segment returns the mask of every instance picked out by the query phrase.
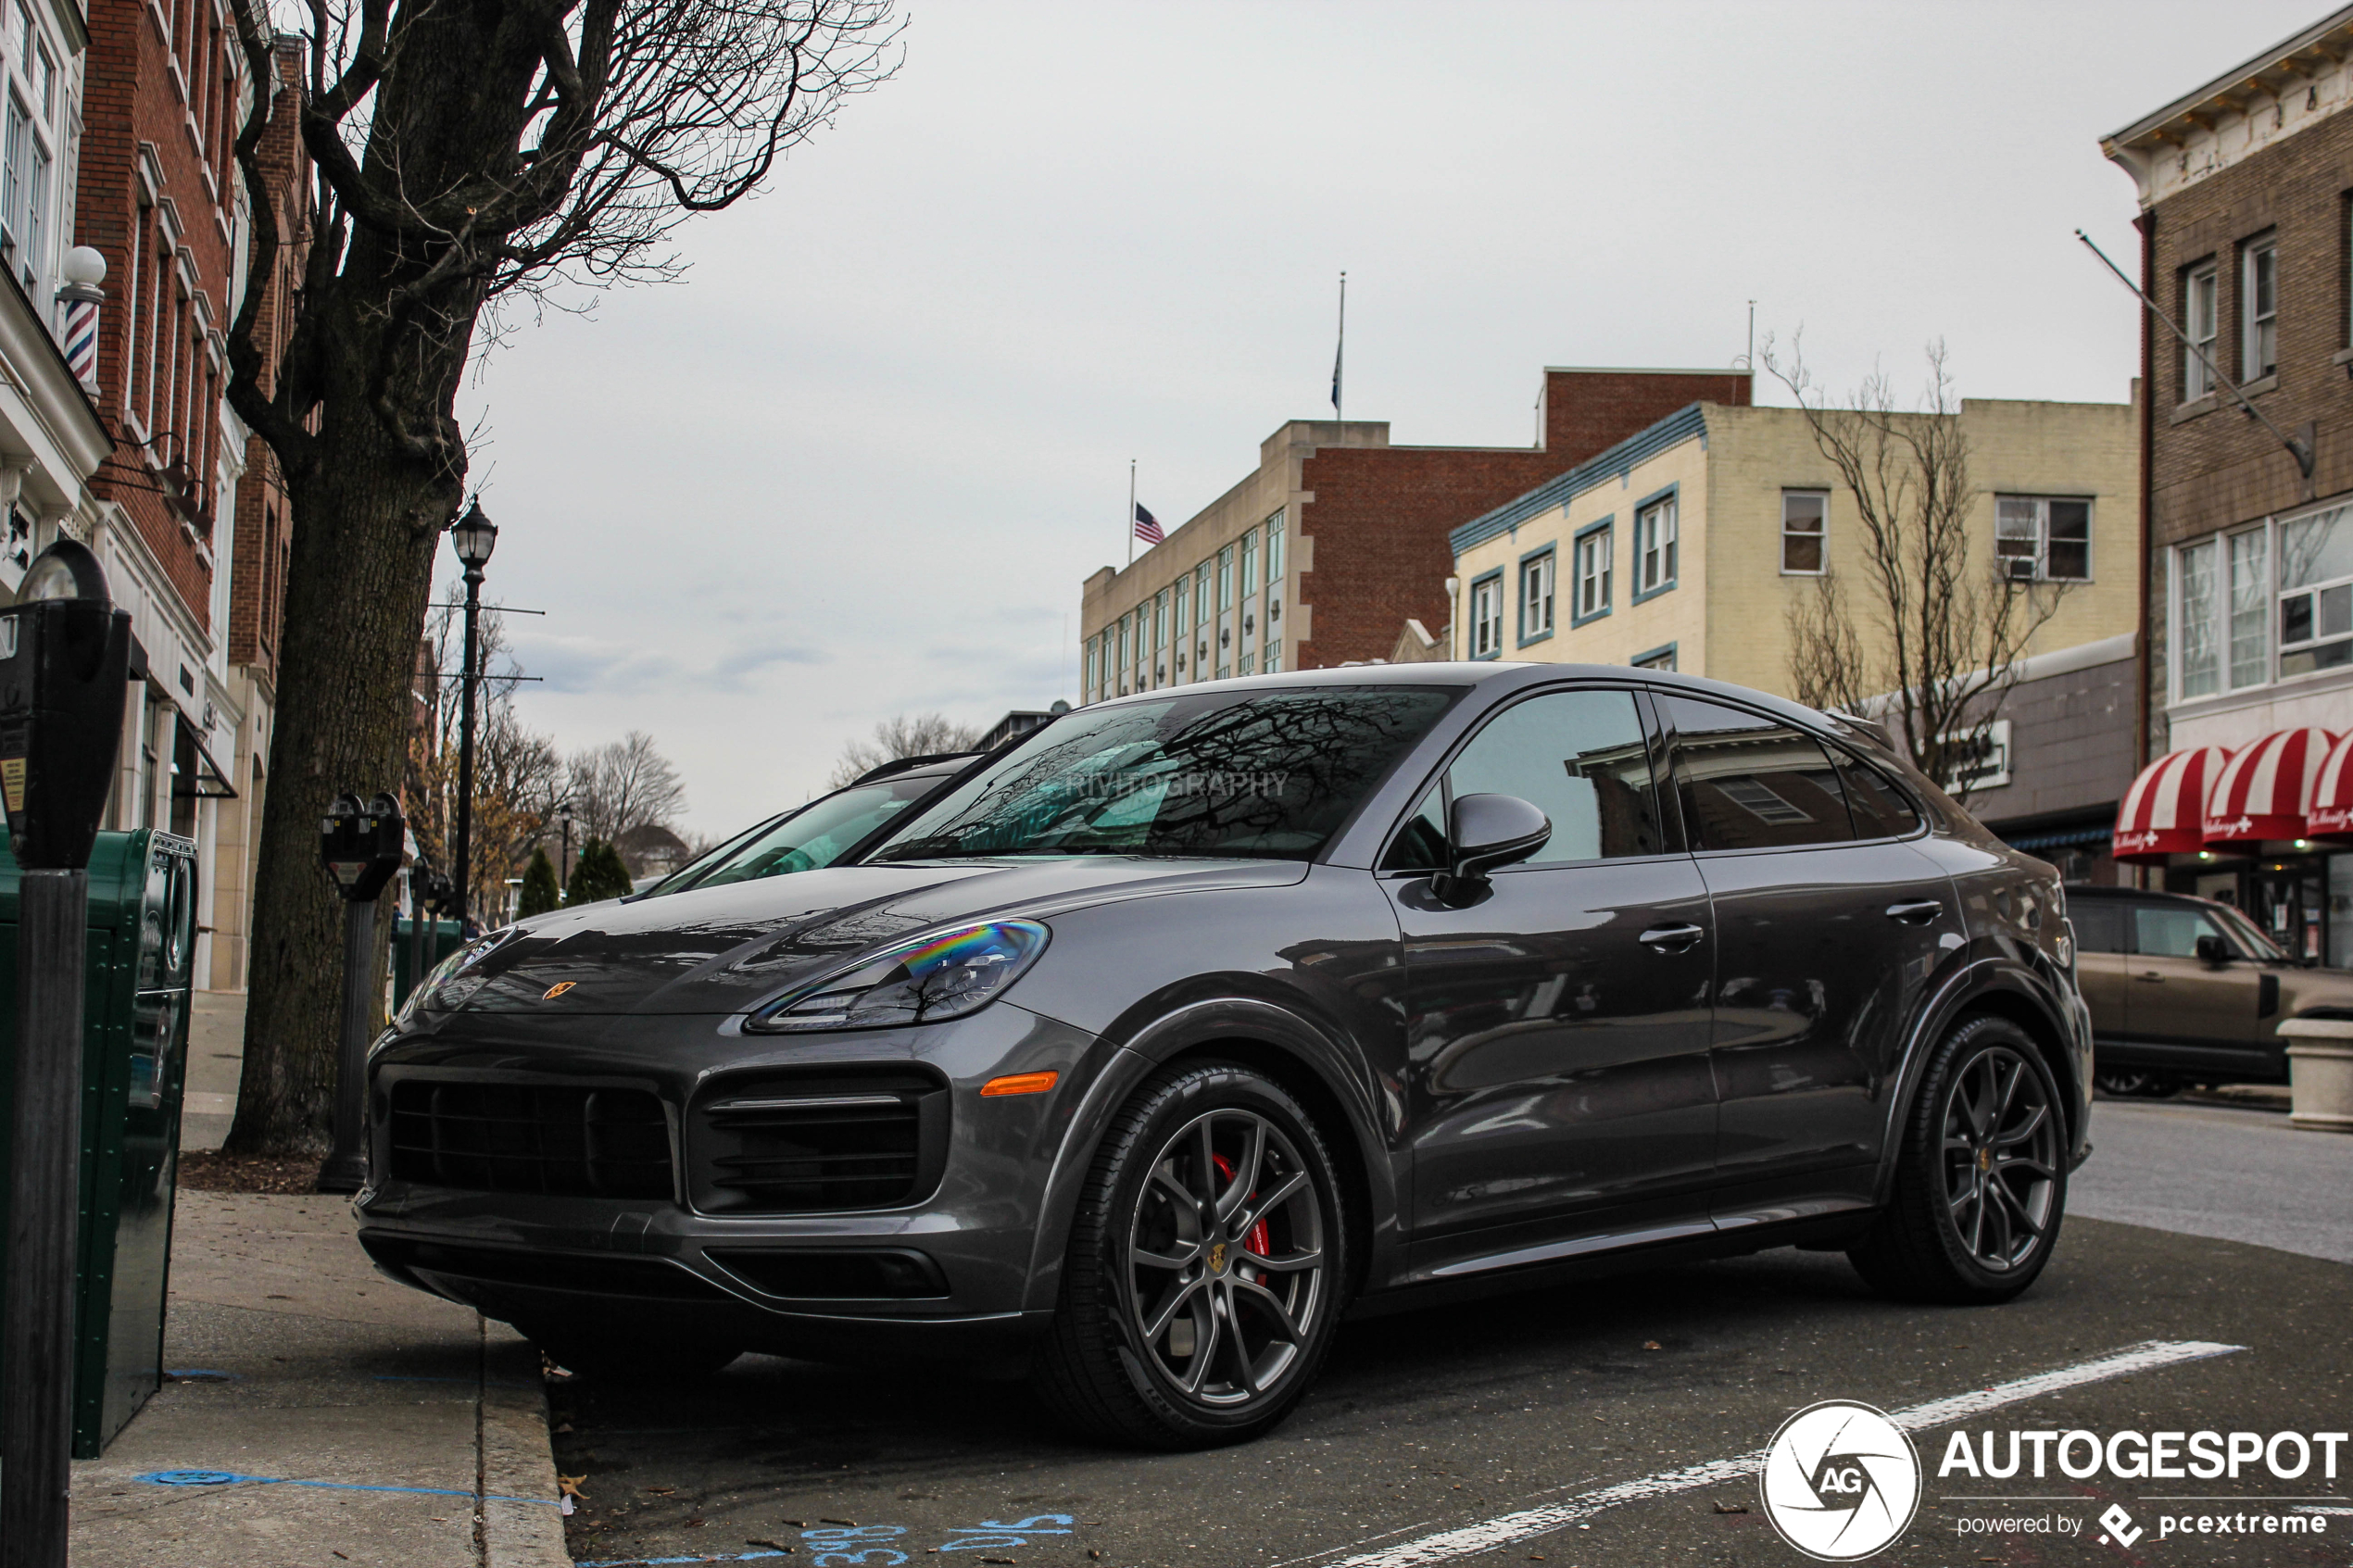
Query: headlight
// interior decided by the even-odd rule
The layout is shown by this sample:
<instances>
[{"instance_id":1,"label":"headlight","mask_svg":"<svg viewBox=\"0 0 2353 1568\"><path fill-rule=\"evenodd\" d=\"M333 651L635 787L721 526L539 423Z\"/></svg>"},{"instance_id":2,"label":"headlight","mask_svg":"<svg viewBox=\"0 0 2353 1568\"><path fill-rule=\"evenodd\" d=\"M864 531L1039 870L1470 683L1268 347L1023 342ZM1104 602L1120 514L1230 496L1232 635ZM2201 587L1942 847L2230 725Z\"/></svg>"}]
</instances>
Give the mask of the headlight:
<instances>
[{"instance_id":1,"label":"headlight","mask_svg":"<svg viewBox=\"0 0 2353 1568\"><path fill-rule=\"evenodd\" d=\"M453 1011L486 983L486 976L460 974L467 969L522 934L521 926L510 925L462 945L439 962L411 992L395 1020L396 1027L407 1025L420 1010Z\"/></svg>"},{"instance_id":2,"label":"headlight","mask_svg":"<svg viewBox=\"0 0 2353 1568\"><path fill-rule=\"evenodd\" d=\"M749 1032L775 1033L884 1027L933 1022L967 1015L988 1005L1014 983L1044 950L1050 935L1043 925L1028 921L1000 921L959 927L905 942L796 990L754 1013L744 1025Z\"/></svg>"}]
</instances>

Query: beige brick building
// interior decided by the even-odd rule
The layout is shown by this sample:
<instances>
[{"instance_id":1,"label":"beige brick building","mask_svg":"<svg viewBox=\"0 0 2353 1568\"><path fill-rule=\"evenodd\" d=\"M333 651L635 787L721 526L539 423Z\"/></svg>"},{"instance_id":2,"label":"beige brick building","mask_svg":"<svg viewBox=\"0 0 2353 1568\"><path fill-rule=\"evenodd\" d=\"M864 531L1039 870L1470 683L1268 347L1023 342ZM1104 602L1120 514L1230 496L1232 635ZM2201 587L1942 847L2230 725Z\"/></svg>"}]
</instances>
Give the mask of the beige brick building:
<instances>
[{"instance_id":1,"label":"beige brick building","mask_svg":"<svg viewBox=\"0 0 2353 1568\"><path fill-rule=\"evenodd\" d=\"M1812 595L1825 568L1838 571L1867 636L1883 634L1871 623L1854 507L1798 409L1695 404L1454 532L1456 656L1670 668L1783 694L1790 692L1787 615L1800 595ZM1977 496L1971 533L1981 569L1991 574L1998 553L2032 560L2037 578L2058 585L2059 608L2028 650L2034 655L2131 634L2138 622L2138 488L2133 411L2130 406L1968 399L1960 411Z\"/></svg>"}]
</instances>

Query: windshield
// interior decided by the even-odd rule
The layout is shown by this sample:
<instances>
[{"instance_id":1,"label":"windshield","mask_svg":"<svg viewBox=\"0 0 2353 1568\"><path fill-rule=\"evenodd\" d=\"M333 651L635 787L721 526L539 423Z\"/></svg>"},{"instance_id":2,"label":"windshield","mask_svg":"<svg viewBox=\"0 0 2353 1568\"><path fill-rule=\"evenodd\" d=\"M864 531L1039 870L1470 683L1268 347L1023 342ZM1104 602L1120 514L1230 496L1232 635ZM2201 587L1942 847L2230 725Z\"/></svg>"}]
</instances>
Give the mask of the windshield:
<instances>
[{"instance_id":1,"label":"windshield","mask_svg":"<svg viewBox=\"0 0 2353 1568\"><path fill-rule=\"evenodd\" d=\"M848 787L763 826L650 891L648 897L786 874L830 865L850 847L942 785L940 773L903 776Z\"/></svg>"},{"instance_id":2,"label":"windshield","mask_svg":"<svg viewBox=\"0 0 2353 1568\"><path fill-rule=\"evenodd\" d=\"M1454 699L1454 690L1400 686L1348 686L1179 696L1071 713L904 825L872 860L1027 855L1126 854L1181 857L1312 858Z\"/></svg>"},{"instance_id":3,"label":"windshield","mask_svg":"<svg viewBox=\"0 0 2353 1568\"><path fill-rule=\"evenodd\" d=\"M2232 906L2217 904L2213 910L2247 955L2259 960L2285 961L2288 956L2274 942L2237 909Z\"/></svg>"}]
</instances>

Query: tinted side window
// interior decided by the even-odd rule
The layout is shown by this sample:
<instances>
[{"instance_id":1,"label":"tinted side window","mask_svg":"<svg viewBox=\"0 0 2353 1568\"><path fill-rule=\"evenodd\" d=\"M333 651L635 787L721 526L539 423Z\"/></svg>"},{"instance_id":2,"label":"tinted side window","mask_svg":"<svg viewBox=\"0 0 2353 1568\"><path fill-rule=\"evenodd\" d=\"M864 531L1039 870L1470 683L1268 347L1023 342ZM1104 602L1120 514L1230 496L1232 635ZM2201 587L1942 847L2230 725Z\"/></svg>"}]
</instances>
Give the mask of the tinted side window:
<instances>
[{"instance_id":1,"label":"tinted side window","mask_svg":"<svg viewBox=\"0 0 2353 1568\"><path fill-rule=\"evenodd\" d=\"M1919 828L1919 817L1909 800L1894 784L1874 767L1832 748L1857 838L1904 837Z\"/></svg>"},{"instance_id":2,"label":"tinted side window","mask_svg":"<svg viewBox=\"0 0 2353 1568\"><path fill-rule=\"evenodd\" d=\"M1488 722L1453 762L1446 780L1453 797L1485 792L1516 796L1536 805L1553 822L1552 838L1528 863L1540 864L1658 854L1663 847L1647 745L1631 692L1579 690L1541 696L1508 708Z\"/></svg>"},{"instance_id":3,"label":"tinted side window","mask_svg":"<svg viewBox=\"0 0 2353 1568\"><path fill-rule=\"evenodd\" d=\"M1660 699L1677 731L1673 776L1693 849L1734 849L1773 847L1849 841L1854 834L1839 779L1818 742L1795 729L1753 714L1683 696L1664 695Z\"/></svg>"},{"instance_id":4,"label":"tinted side window","mask_svg":"<svg viewBox=\"0 0 2353 1568\"><path fill-rule=\"evenodd\" d=\"M2221 932L2204 911L2188 906L2153 905L2133 905L2133 921L2136 951L2142 955L2195 958L2196 938L2206 935L2221 935Z\"/></svg>"},{"instance_id":5,"label":"tinted side window","mask_svg":"<svg viewBox=\"0 0 2353 1568\"><path fill-rule=\"evenodd\" d=\"M2117 901L2086 899L2069 903L2068 917L2074 929L2080 952L2112 953L2125 952L2123 937L2123 906Z\"/></svg>"}]
</instances>

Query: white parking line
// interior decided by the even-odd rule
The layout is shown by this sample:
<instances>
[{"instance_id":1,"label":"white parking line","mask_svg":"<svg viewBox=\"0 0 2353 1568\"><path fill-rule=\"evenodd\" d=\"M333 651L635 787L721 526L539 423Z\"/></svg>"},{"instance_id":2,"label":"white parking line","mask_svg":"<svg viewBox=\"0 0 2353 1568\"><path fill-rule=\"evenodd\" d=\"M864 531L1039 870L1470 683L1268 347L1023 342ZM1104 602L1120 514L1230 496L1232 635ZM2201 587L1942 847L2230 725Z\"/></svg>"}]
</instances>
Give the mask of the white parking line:
<instances>
[{"instance_id":1,"label":"white parking line","mask_svg":"<svg viewBox=\"0 0 2353 1568\"><path fill-rule=\"evenodd\" d=\"M1333 1568L1421 1568L1543 1536L1622 1505L1742 1480L1761 1471L1767 1452L1760 1451L1713 1461L1583 1493L1556 1503L1528 1509L1349 1558ZM1907 1431L1932 1428L2021 1401L2152 1369L2233 1353L2245 1347L2205 1341L2146 1341L2084 1362L1891 1411L1891 1420Z\"/></svg>"}]
</instances>

